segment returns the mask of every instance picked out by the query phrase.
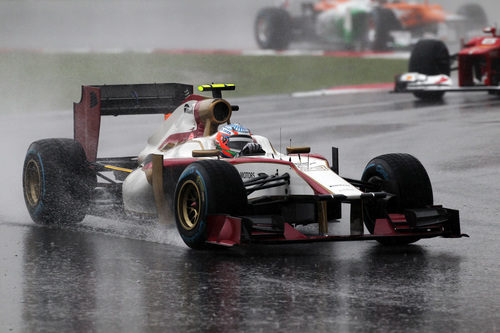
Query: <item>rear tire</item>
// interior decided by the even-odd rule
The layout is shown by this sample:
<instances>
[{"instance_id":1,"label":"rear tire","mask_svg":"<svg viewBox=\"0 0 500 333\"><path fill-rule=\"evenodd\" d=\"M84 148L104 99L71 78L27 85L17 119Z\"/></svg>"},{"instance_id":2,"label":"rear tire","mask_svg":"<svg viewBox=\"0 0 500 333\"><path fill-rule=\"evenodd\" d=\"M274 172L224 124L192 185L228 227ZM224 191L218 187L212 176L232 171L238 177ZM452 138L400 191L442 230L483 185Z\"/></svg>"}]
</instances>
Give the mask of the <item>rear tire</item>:
<instances>
[{"instance_id":1,"label":"rear tire","mask_svg":"<svg viewBox=\"0 0 500 333\"><path fill-rule=\"evenodd\" d=\"M212 214L219 214L242 215L246 209L247 203L246 191L241 178L236 168L229 163L221 160L200 160L189 165L180 176L176 186L174 208L177 228L183 240L190 248L201 249L206 246L207 217Z\"/></svg>"},{"instance_id":2,"label":"rear tire","mask_svg":"<svg viewBox=\"0 0 500 333\"><path fill-rule=\"evenodd\" d=\"M257 15L254 28L254 32L257 44L262 49L267 49L282 50L287 49L291 40L291 18L287 11L280 8L270 7L269 8L265 8L259 11Z\"/></svg>"},{"instance_id":3,"label":"rear tire","mask_svg":"<svg viewBox=\"0 0 500 333\"><path fill-rule=\"evenodd\" d=\"M388 8L379 7L374 10L373 15L374 39L372 45L372 49L375 51L385 51L390 49L389 43L391 42L392 38L389 32L396 30L402 30L401 24L397 18L392 10Z\"/></svg>"},{"instance_id":4,"label":"rear tire","mask_svg":"<svg viewBox=\"0 0 500 333\"><path fill-rule=\"evenodd\" d=\"M96 187L96 176L86 159L85 151L77 141L70 139L44 139L32 143L28 149L24 162L23 173L23 190L26 206L34 222L40 224L64 224L81 222L86 215L90 202L92 190Z\"/></svg>"},{"instance_id":5,"label":"rear tire","mask_svg":"<svg viewBox=\"0 0 500 333\"><path fill-rule=\"evenodd\" d=\"M376 218L385 218L387 214L394 213L403 214L406 209L418 208L422 208L433 204L433 196L431 183L427 173L421 162L410 154L397 154L387 154L379 156L371 160L367 165L361 178L363 182L374 184L378 186L377 190L386 192L394 195L390 199L375 201L365 204L364 209L364 222L366 227L372 235L374 232ZM387 245L406 244L414 242L419 239L415 237L407 237L391 240L379 241Z\"/></svg>"},{"instance_id":6,"label":"rear tire","mask_svg":"<svg viewBox=\"0 0 500 333\"><path fill-rule=\"evenodd\" d=\"M436 75L443 74L449 76L451 71L450 56L447 46L441 41L437 40L424 39L419 41L412 50L409 62L409 72L415 72L427 75ZM414 92L413 94L420 99L430 101L440 100L444 96L444 92L432 92L424 91L422 92Z\"/></svg>"}]
</instances>

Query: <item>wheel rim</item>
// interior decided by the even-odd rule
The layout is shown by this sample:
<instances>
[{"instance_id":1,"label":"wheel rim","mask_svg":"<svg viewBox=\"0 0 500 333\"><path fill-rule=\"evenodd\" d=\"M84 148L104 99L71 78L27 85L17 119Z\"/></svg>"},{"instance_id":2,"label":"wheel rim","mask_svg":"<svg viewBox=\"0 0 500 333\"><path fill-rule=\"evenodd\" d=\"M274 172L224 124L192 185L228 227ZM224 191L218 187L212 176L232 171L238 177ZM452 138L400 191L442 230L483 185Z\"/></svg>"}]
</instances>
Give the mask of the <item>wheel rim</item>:
<instances>
[{"instance_id":1,"label":"wheel rim","mask_svg":"<svg viewBox=\"0 0 500 333\"><path fill-rule=\"evenodd\" d=\"M201 194L198 187L196 183L190 180L184 183L181 188L178 195L178 216L182 226L186 230L191 230L195 228L198 224L201 214Z\"/></svg>"},{"instance_id":2,"label":"wheel rim","mask_svg":"<svg viewBox=\"0 0 500 333\"><path fill-rule=\"evenodd\" d=\"M262 43L267 43L269 39L269 26L268 22L264 19L260 19L257 23L257 34L258 40Z\"/></svg>"},{"instance_id":3,"label":"wheel rim","mask_svg":"<svg viewBox=\"0 0 500 333\"><path fill-rule=\"evenodd\" d=\"M27 200L30 206L34 207L38 204L41 198L41 185L42 181L41 172L38 164L35 160L31 159L26 166L24 177L24 193Z\"/></svg>"}]
</instances>

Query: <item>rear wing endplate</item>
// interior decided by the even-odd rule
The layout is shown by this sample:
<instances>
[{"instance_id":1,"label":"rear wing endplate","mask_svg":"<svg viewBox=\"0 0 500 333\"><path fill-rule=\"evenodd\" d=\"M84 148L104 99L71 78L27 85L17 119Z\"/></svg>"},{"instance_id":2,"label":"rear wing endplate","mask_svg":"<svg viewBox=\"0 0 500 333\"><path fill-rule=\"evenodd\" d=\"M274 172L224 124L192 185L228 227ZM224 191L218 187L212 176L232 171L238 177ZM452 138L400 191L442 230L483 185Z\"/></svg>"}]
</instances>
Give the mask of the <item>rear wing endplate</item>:
<instances>
[{"instance_id":1,"label":"rear wing endplate","mask_svg":"<svg viewBox=\"0 0 500 333\"><path fill-rule=\"evenodd\" d=\"M193 86L184 84L174 83L162 83L160 84L107 85L86 86L82 86L82 95L79 103L74 103L74 139L78 141L83 147L85 151L89 162L95 162L97 158L97 152L100 128L100 120L101 116L109 116L147 114L165 114L173 112L186 98L193 94Z\"/></svg>"}]
</instances>

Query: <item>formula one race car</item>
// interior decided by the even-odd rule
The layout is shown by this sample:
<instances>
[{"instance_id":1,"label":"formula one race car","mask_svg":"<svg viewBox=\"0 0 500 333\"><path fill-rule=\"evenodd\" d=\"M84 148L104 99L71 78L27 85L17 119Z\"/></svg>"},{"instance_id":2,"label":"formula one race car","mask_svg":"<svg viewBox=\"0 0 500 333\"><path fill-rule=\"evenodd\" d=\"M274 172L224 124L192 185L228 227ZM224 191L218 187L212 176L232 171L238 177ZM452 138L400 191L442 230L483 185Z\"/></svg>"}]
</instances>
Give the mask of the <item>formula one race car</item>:
<instances>
[{"instance_id":1,"label":"formula one race car","mask_svg":"<svg viewBox=\"0 0 500 333\"><path fill-rule=\"evenodd\" d=\"M230 123L232 113L240 108L222 98L221 90L234 90L234 85L207 85L198 87L202 91L212 91L212 99L193 94L193 87L185 84L166 83L158 84L83 86L81 102L74 104L74 139L46 139L33 142L28 149L23 170L24 201L33 220L41 224L62 224L82 221L86 215L102 215L113 209L129 216L157 218L165 223L175 220L180 236L190 248L204 248L211 244L227 246L258 243L271 244L324 241L375 240L385 244L404 244L431 237L461 237L458 211L434 205L431 183L423 165L409 154L389 154L376 157L368 163L360 181L340 177L337 172L338 162L336 148L331 166L324 157L310 153L310 147L288 147L286 155L276 151L266 137L255 135L241 125ZM138 156L107 158L97 156L101 116L113 115L148 114L164 113L169 115ZM341 203L350 203L350 235L333 235L328 232L329 223L341 219ZM364 234L363 222L370 233Z\"/></svg>"},{"instance_id":2,"label":"formula one race car","mask_svg":"<svg viewBox=\"0 0 500 333\"><path fill-rule=\"evenodd\" d=\"M443 42L436 40L422 40L415 47L411 54L409 62L409 73L401 74L396 77L395 92L411 92L418 98L425 100L440 100L446 92L486 91L492 94L500 94L500 37L496 33L496 28L489 27L484 29L484 32L492 35L473 38L463 46L462 50L455 55L450 55L447 47ZM458 65L454 69L458 70L458 86L454 86L450 75L453 61L458 61Z\"/></svg>"},{"instance_id":3,"label":"formula one race car","mask_svg":"<svg viewBox=\"0 0 500 333\"><path fill-rule=\"evenodd\" d=\"M420 38L434 36L439 38L459 40L471 31L479 30L487 24L487 18L483 8L476 4L468 4L460 7L456 14L446 13L440 5L429 4L427 0L422 3L398 1L370 0L320 0L315 2L289 1L284 1L281 6L264 8L258 12L255 22L255 36L258 46L263 49L271 49L282 50L287 48L291 42L302 41L317 43L324 45L339 45L345 49L363 50L367 49L382 50L412 47Z\"/></svg>"},{"instance_id":4,"label":"formula one race car","mask_svg":"<svg viewBox=\"0 0 500 333\"><path fill-rule=\"evenodd\" d=\"M448 41L454 41L458 42L461 38L465 38L469 37L471 33L476 33L488 24L487 16L483 8L477 4L466 4L460 7L456 13L450 13L445 11L442 6L435 4L430 4L428 0L417 2L393 1L379 1L380 5L378 11L375 11L375 44L378 48L414 46L420 39L432 37Z\"/></svg>"}]
</instances>

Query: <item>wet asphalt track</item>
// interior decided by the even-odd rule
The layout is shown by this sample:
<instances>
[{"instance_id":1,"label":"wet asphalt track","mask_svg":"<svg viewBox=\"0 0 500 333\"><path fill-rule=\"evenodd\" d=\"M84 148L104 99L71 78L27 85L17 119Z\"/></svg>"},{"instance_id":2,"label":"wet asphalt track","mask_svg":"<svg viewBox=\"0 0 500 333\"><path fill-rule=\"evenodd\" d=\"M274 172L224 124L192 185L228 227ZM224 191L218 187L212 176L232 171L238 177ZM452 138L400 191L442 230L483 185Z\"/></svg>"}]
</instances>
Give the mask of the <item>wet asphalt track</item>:
<instances>
[{"instance_id":1,"label":"wet asphalt track","mask_svg":"<svg viewBox=\"0 0 500 333\"><path fill-rule=\"evenodd\" d=\"M250 248L225 251L196 252L185 247L174 229L165 229L149 223L88 218L82 224L63 228L48 228L33 224L25 211L21 189L21 171L24 154L29 143L38 138L72 136L72 118L70 110L57 113L1 116L0 127L5 139L0 142L5 162L1 172L0 215L0 331L70 331L81 332L208 331L219 332L320 331L496 332L500 330L499 247L500 228L498 199L500 195L500 99L485 94L447 95L443 104L429 105L416 102L411 95L396 95L383 92L296 99L284 96L232 100L242 108L232 119L252 128L254 133L269 136L278 149L281 128L282 144L311 145L313 150L329 156L332 144L340 147L341 175L359 178L367 161L377 155L389 152L408 152L418 157L426 167L432 181L436 202L461 211L462 229L471 238L422 240L414 245L392 249L383 247L372 241ZM144 126L134 118L111 118L103 124L102 155L136 153L157 121L156 117L144 119ZM329 229L347 232L346 222Z\"/></svg>"}]
</instances>

